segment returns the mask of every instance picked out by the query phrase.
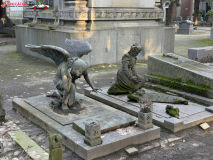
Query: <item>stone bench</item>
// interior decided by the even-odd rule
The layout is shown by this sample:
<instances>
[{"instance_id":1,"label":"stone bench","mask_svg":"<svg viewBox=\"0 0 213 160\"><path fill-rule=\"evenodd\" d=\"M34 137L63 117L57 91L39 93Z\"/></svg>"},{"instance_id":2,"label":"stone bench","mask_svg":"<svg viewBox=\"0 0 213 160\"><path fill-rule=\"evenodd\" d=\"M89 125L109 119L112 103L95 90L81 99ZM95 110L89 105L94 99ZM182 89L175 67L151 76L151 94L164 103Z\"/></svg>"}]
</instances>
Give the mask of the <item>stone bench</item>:
<instances>
[{"instance_id":1,"label":"stone bench","mask_svg":"<svg viewBox=\"0 0 213 160\"><path fill-rule=\"evenodd\" d=\"M209 47L196 48L192 48L188 49L188 57L189 59L197 61L203 63L212 63L213 61L213 46L207 46Z\"/></svg>"}]
</instances>

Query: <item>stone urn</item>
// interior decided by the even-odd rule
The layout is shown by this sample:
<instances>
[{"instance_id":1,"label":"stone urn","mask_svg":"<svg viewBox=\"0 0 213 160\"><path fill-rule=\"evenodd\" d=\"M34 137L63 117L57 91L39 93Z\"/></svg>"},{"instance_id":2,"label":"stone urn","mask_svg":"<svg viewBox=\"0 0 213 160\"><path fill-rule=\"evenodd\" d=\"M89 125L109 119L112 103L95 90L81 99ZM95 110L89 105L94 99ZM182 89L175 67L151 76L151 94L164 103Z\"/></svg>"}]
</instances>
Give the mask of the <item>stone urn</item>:
<instances>
[{"instance_id":1,"label":"stone urn","mask_svg":"<svg viewBox=\"0 0 213 160\"><path fill-rule=\"evenodd\" d=\"M153 127L152 120L152 112L150 111L151 112L147 112L139 111L138 114L138 119L137 126L138 126L143 129L145 129L145 130Z\"/></svg>"}]
</instances>

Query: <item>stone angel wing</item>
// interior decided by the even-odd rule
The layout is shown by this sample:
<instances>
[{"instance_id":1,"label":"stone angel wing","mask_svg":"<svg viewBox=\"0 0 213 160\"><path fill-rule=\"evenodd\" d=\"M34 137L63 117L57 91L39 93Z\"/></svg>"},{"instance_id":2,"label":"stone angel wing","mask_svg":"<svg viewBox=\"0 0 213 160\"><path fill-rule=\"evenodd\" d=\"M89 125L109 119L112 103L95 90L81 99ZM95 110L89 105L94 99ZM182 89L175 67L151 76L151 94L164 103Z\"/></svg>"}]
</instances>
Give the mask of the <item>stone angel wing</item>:
<instances>
[{"instance_id":1,"label":"stone angel wing","mask_svg":"<svg viewBox=\"0 0 213 160\"><path fill-rule=\"evenodd\" d=\"M61 63L67 62L67 61L70 56L70 54L64 49L56 46L48 45L44 45L38 46L29 44L24 46L29 49L31 51L36 52L47 57L52 59L58 67Z\"/></svg>"},{"instance_id":2,"label":"stone angel wing","mask_svg":"<svg viewBox=\"0 0 213 160\"><path fill-rule=\"evenodd\" d=\"M65 42L66 46L66 48L68 52L70 55L70 57L77 57L81 58L82 56L87 54L92 51L92 47L90 43L88 41L76 40L71 40L66 38Z\"/></svg>"}]
</instances>

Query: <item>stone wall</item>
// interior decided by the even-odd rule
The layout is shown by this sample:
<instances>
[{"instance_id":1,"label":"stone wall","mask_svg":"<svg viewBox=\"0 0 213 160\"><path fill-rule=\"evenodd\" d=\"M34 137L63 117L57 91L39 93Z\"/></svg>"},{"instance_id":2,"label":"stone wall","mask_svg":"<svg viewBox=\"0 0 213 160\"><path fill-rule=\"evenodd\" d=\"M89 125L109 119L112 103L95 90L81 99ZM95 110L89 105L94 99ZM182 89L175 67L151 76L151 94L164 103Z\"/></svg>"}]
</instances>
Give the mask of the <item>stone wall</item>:
<instances>
[{"instance_id":1,"label":"stone wall","mask_svg":"<svg viewBox=\"0 0 213 160\"><path fill-rule=\"evenodd\" d=\"M53 45L61 47L66 49L64 42L66 38L71 39L82 40L86 40L90 42L94 50L86 56L82 57L91 65L116 63L121 62L123 54L127 53L133 43L138 43L142 45L144 49L138 57L138 60L147 60L148 55L158 54L166 52L174 52L174 36L175 32L173 28L166 28L159 26L157 22L150 20L145 21L119 22L110 22L107 27L108 28L101 27L101 22L92 25L97 26L89 31L80 31L60 29L54 30L45 29L37 28L31 28L26 25L20 25L16 26L17 51L26 54L43 59L48 59L34 52L29 51L25 46L26 44L41 45Z\"/></svg>"}]
</instances>

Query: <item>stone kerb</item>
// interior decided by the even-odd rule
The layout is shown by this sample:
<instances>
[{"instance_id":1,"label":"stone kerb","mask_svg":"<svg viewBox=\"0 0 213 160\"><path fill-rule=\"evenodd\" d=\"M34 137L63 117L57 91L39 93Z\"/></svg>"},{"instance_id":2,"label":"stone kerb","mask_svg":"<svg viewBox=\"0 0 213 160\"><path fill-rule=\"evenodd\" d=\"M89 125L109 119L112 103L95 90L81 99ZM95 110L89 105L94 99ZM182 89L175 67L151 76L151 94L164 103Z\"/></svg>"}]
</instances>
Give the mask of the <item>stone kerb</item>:
<instances>
[{"instance_id":1,"label":"stone kerb","mask_svg":"<svg viewBox=\"0 0 213 160\"><path fill-rule=\"evenodd\" d=\"M203 63L212 63L213 61L213 46L207 46L209 47L196 48L192 48L188 49L188 57L189 59Z\"/></svg>"}]
</instances>

